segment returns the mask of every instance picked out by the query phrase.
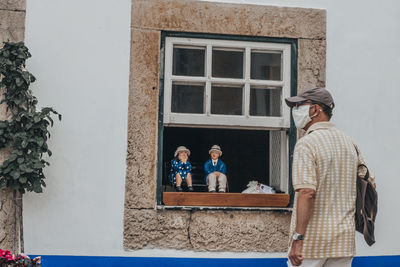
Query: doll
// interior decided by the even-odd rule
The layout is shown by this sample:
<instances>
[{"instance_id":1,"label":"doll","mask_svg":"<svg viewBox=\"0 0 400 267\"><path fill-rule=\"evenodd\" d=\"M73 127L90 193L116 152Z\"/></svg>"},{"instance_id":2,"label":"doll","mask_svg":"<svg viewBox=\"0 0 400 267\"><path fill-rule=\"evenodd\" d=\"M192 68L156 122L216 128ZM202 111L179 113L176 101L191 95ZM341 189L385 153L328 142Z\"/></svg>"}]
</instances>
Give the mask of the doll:
<instances>
[{"instance_id":1,"label":"doll","mask_svg":"<svg viewBox=\"0 0 400 267\"><path fill-rule=\"evenodd\" d=\"M218 184L218 192L222 193L226 192L227 179L226 172L226 167L223 161L219 159L222 155L222 151L219 145L213 145L209 151L210 159L204 164L204 168L206 175L205 179L208 186L209 192L216 192L216 188Z\"/></svg>"},{"instance_id":2,"label":"doll","mask_svg":"<svg viewBox=\"0 0 400 267\"><path fill-rule=\"evenodd\" d=\"M176 192L183 192L182 186L183 181L187 184L189 192L193 192L192 181L192 174L191 176L192 167L188 159L190 155L190 150L183 146L179 146L176 150L174 154L174 159L171 160L171 168L170 181L176 185Z\"/></svg>"}]
</instances>

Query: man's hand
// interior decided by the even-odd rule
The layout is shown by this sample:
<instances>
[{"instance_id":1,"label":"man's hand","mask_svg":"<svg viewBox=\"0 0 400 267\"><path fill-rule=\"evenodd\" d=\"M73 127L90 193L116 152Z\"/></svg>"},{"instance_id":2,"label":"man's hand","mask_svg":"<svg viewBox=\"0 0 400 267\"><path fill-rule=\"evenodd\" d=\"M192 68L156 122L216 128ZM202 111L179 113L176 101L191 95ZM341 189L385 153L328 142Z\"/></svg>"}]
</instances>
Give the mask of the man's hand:
<instances>
[{"instance_id":1,"label":"man's hand","mask_svg":"<svg viewBox=\"0 0 400 267\"><path fill-rule=\"evenodd\" d=\"M292 245L289 254L289 258L293 266L300 266L304 258L302 254L303 240L294 240L292 243Z\"/></svg>"},{"instance_id":2,"label":"man's hand","mask_svg":"<svg viewBox=\"0 0 400 267\"><path fill-rule=\"evenodd\" d=\"M217 171L215 171L214 173L218 179L218 177L219 177L221 173Z\"/></svg>"}]
</instances>

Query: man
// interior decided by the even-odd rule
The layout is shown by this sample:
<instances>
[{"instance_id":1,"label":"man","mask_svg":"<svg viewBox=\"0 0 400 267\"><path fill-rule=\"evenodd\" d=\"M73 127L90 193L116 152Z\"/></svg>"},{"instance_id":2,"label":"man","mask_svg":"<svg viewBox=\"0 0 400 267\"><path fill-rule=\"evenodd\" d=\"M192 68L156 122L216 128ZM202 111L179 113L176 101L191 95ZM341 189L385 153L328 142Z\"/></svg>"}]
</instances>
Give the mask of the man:
<instances>
[{"instance_id":1,"label":"man","mask_svg":"<svg viewBox=\"0 0 400 267\"><path fill-rule=\"evenodd\" d=\"M358 157L351 139L335 127L330 121L335 104L331 95L325 88L311 88L303 91L296 96L285 99L287 105L292 108L293 119L297 128L305 130L305 136L298 140L295 147L293 159L292 174L293 187L296 192L291 224L288 266L350 266L355 252L355 228L354 221L356 190L356 175L358 163Z\"/></svg>"}]
</instances>

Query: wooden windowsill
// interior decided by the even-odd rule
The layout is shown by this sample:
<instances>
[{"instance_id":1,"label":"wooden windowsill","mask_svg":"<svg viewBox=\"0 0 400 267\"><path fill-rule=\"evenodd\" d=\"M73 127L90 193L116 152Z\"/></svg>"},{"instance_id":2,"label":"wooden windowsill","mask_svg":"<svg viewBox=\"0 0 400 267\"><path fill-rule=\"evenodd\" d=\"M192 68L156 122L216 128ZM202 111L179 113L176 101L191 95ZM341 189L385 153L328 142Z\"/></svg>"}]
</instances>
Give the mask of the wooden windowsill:
<instances>
[{"instance_id":1,"label":"wooden windowsill","mask_svg":"<svg viewBox=\"0 0 400 267\"><path fill-rule=\"evenodd\" d=\"M194 192L163 192L163 203L167 206L198 206L221 207L287 207L290 202L290 194L256 194L234 193L212 193L204 192L206 193Z\"/></svg>"}]
</instances>

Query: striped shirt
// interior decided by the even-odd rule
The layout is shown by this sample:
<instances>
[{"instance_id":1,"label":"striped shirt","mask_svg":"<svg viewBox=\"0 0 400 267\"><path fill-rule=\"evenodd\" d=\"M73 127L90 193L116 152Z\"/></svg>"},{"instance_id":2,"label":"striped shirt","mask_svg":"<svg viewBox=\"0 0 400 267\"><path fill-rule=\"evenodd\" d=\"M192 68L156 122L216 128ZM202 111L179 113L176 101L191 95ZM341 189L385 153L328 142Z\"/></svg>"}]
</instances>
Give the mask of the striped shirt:
<instances>
[{"instance_id":1,"label":"striped shirt","mask_svg":"<svg viewBox=\"0 0 400 267\"><path fill-rule=\"evenodd\" d=\"M293 188L297 191L302 188L308 188L316 190L313 212L308 224L303 245L303 257L309 258L347 257L355 255L355 229L354 220L356 193L356 177L358 158L352 140L336 128L329 122L319 122L312 125L307 131L305 136L298 140L294 152L292 171ZM297 193L296 192L290 230L290 238L294 234L296 226Z\"/></svg>"}]
</instances>

